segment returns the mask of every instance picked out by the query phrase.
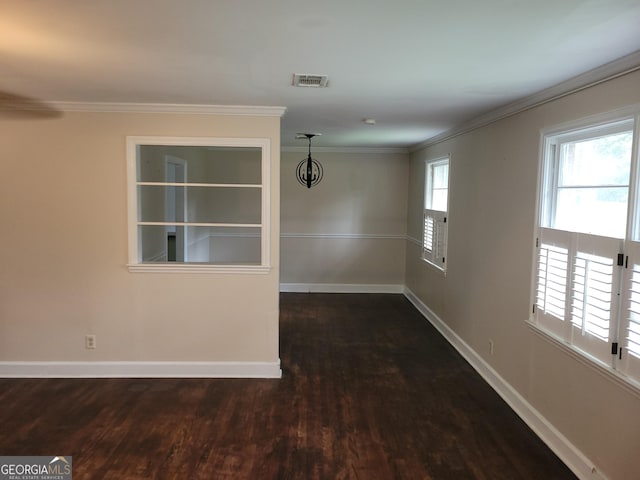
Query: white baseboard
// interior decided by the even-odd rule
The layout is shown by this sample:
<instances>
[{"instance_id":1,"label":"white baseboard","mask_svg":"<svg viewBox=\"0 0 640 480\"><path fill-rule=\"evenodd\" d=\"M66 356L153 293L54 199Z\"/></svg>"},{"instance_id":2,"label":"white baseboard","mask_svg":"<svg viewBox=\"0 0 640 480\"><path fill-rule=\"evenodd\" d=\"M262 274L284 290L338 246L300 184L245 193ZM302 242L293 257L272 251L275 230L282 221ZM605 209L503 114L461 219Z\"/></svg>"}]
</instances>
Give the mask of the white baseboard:
<instances>
[{"instance_id":1,"label":"white baseboard","mask_svg":"<svg viewBox=\"0 0 640 480\"><path fill-rule=\"evenodd\" d=\"M0 362L0 378L281 378L282 374L279 360L275 362Z\"/></svg>"},{"instance_id":2,"label":"white baseboard","mask_svg":"<svg viewBox=\"0 0 640 480\"><path fill-rule=\"evenodd\" d=\"M487 363L472 349L409 289L405 288L404 294L407 298L484 379L520 417L574 473L580 480L606 480L605 476L596 469L592 462L565 437L531 405Z\"/></svg>"},{"instance_id":3,"label":"white baseboard","mask_svg":"<svg viewBox=\"0 0 640 480\"><path fill-rule=\"evenodd\" d=\"M331 284L309 283L280 283L280 292L303 293L389 293L400 294L404 293L404 286L391 284L390 285L380 284Z\"/></svg>"}]
</instances>

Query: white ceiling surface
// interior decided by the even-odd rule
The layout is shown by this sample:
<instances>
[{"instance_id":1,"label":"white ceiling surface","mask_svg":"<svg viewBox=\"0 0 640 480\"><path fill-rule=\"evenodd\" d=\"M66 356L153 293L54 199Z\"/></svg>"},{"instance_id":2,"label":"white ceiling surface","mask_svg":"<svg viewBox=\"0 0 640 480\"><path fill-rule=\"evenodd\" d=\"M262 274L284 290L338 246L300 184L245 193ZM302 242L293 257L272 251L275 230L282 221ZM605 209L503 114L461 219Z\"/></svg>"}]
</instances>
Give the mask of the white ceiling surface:
<instances>
[{"instance_id":1,"label":"white ceiling surface","mask_svg":"<svg viewBox=\"0 0 640 480\"><path fill-rule=\"evenodd\" d=\"M640 0L321 0L0 0L0 90L44 101L216 105L286 106L287 110L282 121L282 144L305 147L306 140L295 140L295 132L322 132L313 145L336 147L378 147L409 148L498 107L530 95L640 49ZM291 87L292 73L328 74L330 87L324 89ZM362 118L376 118L375 126L364 125Z\"/></svg>"}]
</instances>

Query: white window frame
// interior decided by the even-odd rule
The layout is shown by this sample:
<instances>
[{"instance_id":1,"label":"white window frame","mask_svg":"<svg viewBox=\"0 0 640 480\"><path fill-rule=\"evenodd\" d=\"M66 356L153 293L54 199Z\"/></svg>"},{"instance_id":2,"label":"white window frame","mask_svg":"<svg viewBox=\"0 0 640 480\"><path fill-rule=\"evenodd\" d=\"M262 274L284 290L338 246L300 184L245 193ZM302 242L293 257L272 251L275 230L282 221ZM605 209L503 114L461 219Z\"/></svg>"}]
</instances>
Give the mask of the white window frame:
<instances>
[{"instance_id":1,"label":"white window frame","mask_svg":"<svg viewBox=\"0 0 640 480\"><path fill-rule=\"evenodd\" d=\"M176 239L176 261L188 262L188 253L186 248L187 242L187 229L183 229L182 234L180 235L175 224L166 227L167 233L173 233ZM183 159L172 155L165 155L165 176L170 182L169 173L173 166L178 166L182 171L184 179L181 181L185 182L188 177L187 169L189 164ZM167 222L171 222L171 217L170 212L176 209L179 205L176 199L175 195L168 194L165 198L165 217ZM187 218L188 194L186 187L183 191L181 202L182 206L182 214L183 218ZM175 217L172 219L175 221Z\"/></svg>"},{"instance_id":2,"label":"white window frame","mask_svg":"<svg viewBox=\"0 0 640 480\"><path fill-rule=\"evenodd\" d=\"M422 259L429 265L446 274L447 258L448 230L449 212L450 172L451 168L450 155L429 159L425 161L424 203L423 218L422 241ZM435 210L432 207L433 189L433 168L439 166L447 164L449 168L449 172L447 176L447 211Z\"/></svg>"},{"instance_id":3,"label":"white window frame","mask_svg":"<svg viewBox=\"0 0 640 480\"><path fill-rule=\"evenodd\" d=\"M628 117L585 127L577 127L558 132L550 131L543 133L544 150L543 163L543 189L546 193L541 199L541 225L548 227L554 223L555 219L558 193L559 189L568 187L559 187L559 176L560 146L564 144L621 133L633 129L633 117ZM600 187L605 188L609 185L594 185L593 187ZM630 183L634 182L630 178Z\"/></svg>"},{"instance_id":4,"label":"white window frame","mask_svg":"<svg viewBox=\"0 0 640 480\"><path fill-rule=\"evenodd\" d=\"M541 132L540 160L533 268L532 273L532 306L529 322L536 332L567 351L575 358L597 370L636 394L640 394L640 237L639 174L640 106L631 107L546 129ZM618 133L632 129L633 138L625 238L606 237L577 232L569 232L552 228L555 199L550 197L557 195L557 157L554 145L560 142L568 142ZM591 319L579 316L580 308L575 306L581 302L586 310L588 301L581 292L587 290L588 277L584 268L589 259L604 257L612 267L594 265L596 270L611 272L604 276L594 269L599 282L606 276L606 288L599 288L598 295L610 298L606 302L608 328L606 341L598 339L599 326L589 326ZM595 304L602 300L593 296ZM636 353L630 354L629 347Z\"/></svg>"},{"instance_id":5,"label":"white window frame","mask_svg":"<svg viewBox=\"0 0 640 480\"><path fill-rule=\"evenodd\" d=\"M128 271L140 273L196 273L265 274L271 271L270 247L271 227L270 215L271 207L270 198L271 176L271 142L269 138L239 138L193 137L145 136L128 136L126 140L127 150L127 192L128 214ZM260 228L261 244L261 261L259 265L231 265L169 262L165 263L142 263L141 258L141 249L138 228L143 222L139 221L138 187L140 183L137 178L137 161L139 154L139 148L143 145L189 146L244 148L249 147L261 148L261 184L246 186L261 189L261 223L249 225L239 224L216 224L212 226ZM185 222L185 226L192 225Z\"/></svg>"}]
</instances>

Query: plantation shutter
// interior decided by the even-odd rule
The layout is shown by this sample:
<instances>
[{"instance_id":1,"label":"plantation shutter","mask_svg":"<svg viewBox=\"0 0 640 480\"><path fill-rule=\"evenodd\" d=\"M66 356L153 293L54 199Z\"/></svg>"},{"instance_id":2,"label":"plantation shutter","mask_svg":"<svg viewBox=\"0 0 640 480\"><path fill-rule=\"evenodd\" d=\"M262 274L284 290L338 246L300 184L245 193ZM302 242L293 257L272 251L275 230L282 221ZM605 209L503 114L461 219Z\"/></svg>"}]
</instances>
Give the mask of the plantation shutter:
<instances>
[{"instance_id":1,"label":"plantation shutter","mask_svg":"<svg viewBox=\"0 0 640 480\"><path fill-rule=\"evenodd\" d=\"M424 214L423 247L423 258L444 270L446 263L447 237L447 212L425 209Z\"/></svg>"},{"instance_id":2,"label":"plantation shutter","mask_svg":"<svg viewBox=\"0 0 640 480\"><path fill-rule=\"evenodd\" d=\"M568 337L568 327L565 319L568 308L567 301L570 296L568 291L571 265L569 248L571 243L571 236L569 232L549 229L540 229L540 235L538 241L538 258L536 296L536 314L537 322L555 334L563 338Z\"/></svg>"},{"instance_id":3,"label":"plantation shutter","mask_svg":"<svg viewBox=\"0 0 640 480\"><path fill-rule=\"evenodd\" d=\"M538 251L538 265L536 295L536 318L539 323L569 343L610 365L612 361L611 354L611 343L617 332L617 319L620 278L620 270L617 265L618 253L622 251L622 241L613 238L541 228Z\"/></svg>"},{"instance_id":4,"label":"plantation shutter","mask_svg":"<svg viewBox=\"0 0 640 480\"><path fill-rule=\"evenodd\" d=\"M573 261L571 318L572 330L571 343L608 365L612 365L611 345L617 333L618 303L621 270L617 265L618 255L622 250L622 240L608 237L574 233L576 246Z\"/></svg>"},{"instance_id":5,"label":"plantation shutter","mask_svg":"<svg viewBox=\"0 0 640 480\"><path fill-rule=\"evenodd\" d=\"M618 355L618 365L620 371L633 378L640 379L640 242L628 242L626 250L629 256L625 259L623 302L623 311L619 338L620 342L619 346L622 350Z\"/></svg>"}]
</instances>

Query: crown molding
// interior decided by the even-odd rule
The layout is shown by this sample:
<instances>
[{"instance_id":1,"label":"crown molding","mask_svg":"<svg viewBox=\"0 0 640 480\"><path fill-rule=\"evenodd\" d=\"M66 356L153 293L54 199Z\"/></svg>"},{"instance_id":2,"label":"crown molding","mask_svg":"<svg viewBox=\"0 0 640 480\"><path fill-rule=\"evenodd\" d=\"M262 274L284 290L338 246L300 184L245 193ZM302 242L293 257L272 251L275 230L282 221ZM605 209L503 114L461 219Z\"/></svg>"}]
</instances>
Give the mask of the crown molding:
<instances>
[{"instance_id":1,"label":"crown molding","mask_svg":"<svg viewBox=\"0 0 640 480\"><path fill-rule=\"evenodd\" d=\"M500 120L597 85L640 70L640 50L579 75L529 96L493 110L424 141L409 148L411 153L485 126Z\"/></svg>"},{"instance_id":2,"label":"crown molding","mask_svg":"<svg viewBox=\"0 0 640 480\"><path fill-rule=\"evenodd\" d=\"M61 111L68 112L120 113L158 113L181 114L226 115L253 116L273 116L282 117L286 111L286 107L274 106L257 106L221 105L175 104L133 103L82 102L64 102L54 101L47 104Z\"/></svg>"},{"instance_id":3,"label":"crown molding","mask_svg":"<svg viewBox=\"0 0 640 480\"><path fill-rule=\"evenodd\" d=\"M362 154L409 154L409 149L402 147L330 147L312 146L313 152L322 153ZM308 153L308 146L284 146L281 149L282 152L300 153Z\"/></svg>"}]
</instances>

